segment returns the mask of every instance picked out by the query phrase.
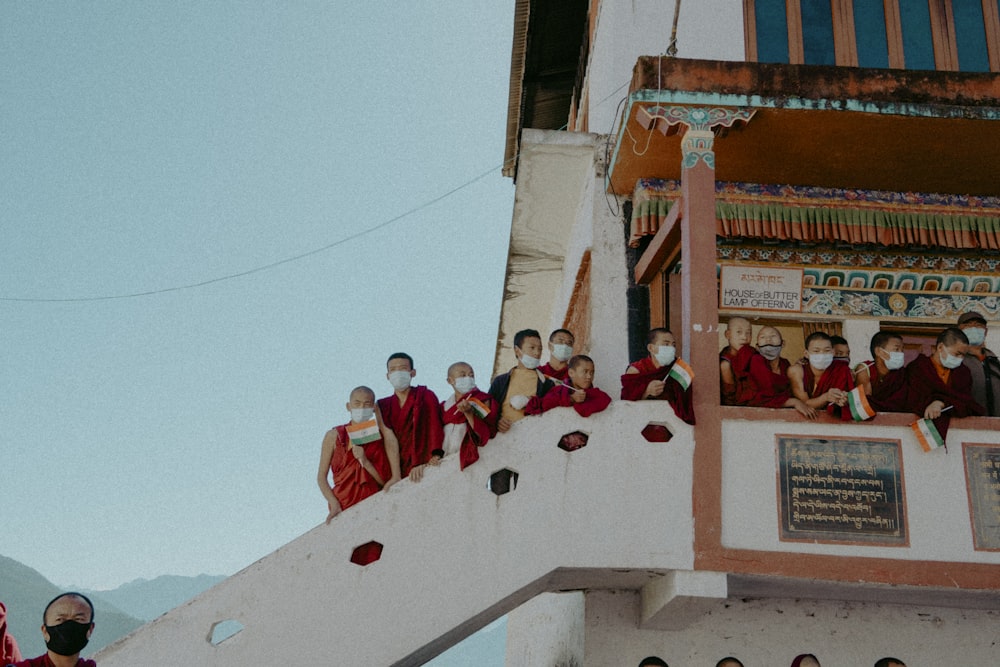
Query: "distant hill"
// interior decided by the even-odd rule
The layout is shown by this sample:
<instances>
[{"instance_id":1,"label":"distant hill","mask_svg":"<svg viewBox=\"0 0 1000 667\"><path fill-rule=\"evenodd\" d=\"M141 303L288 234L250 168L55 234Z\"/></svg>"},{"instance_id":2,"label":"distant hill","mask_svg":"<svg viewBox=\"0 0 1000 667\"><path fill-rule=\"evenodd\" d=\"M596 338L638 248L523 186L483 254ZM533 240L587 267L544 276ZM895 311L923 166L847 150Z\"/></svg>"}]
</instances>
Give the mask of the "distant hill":
<instances>
[{"instance_id":1,"label":"distant hill","mask_svg":"<svg viewBox=\"0 0 1000 667\"><path fill-rule=\"evenodd\" d=\"M84 651L84 655L90 655L134 630L146 622L183 603L226 577L220 576L200 575L196 577L162 576L152 580L136 580L111 591L92 591L77 589L89 596L95 606L95 633ZM0 555L0 601L4 602L8 610L8 630L16 639L25 657L33 657L46 652L40 631L42 610L47 603L64 589L58 588L37 571L13 559Z\"/></svg>"},{"instance_id":2,"label":"distant hill","mask_svg":"<svg viewBox=\"0 0 1000 667\"><path fill-rule=\"evenodd\" d=\"M144 621L150 621L191 599L227 577L203 574L193 577L170 575L163 575L151 580L137 579L112 590L104 591L84 591L97 596L125 612Z\"/></svg>"}]
</instances>

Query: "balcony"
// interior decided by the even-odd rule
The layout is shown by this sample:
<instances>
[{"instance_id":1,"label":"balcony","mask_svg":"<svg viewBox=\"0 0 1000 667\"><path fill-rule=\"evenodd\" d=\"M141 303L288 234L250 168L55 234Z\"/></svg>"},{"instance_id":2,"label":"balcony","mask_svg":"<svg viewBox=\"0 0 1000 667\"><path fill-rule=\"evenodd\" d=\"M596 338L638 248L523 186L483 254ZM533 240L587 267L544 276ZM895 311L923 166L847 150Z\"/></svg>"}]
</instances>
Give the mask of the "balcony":
<instances>
[{"instance_id":1,"label":"balcony","mask_svg":"<svg viewBox=\"0 0 1000 667\"><path fill-rule=\"evenodd\" d=\"M95 656L101 666L174 664L241 665L286 661L324 665L335 654L354 664L419 665L538 594L551 591L631 591L642 601L635 623L643 629L682 629L729 598L751 593L801 598L830 597L911 604L995 608L1000 602L997 569L1000 552L974 548L961 442L989 443L1000 449L1000 434L990 419L953 422L949 451L922 452L908 427L908 415L878 415L871 424L809 423L786 411L726 408L698 419L722 419L722 448L696 441L698 430L677 420L664 402L615 403L606 411L585 420L566 408L523 420L482 449L480 461L462 472L453 456L415 485L405 481L319 526L179 608L150 623ZM895 545L781 539L776 434L898 441L899 469L905 493L906 541ZM650 442L641 433L650 423L664 426L671 434L669 442ZM563 435L587 433L587 445L569 452L558 446ZM225 622L240 629L235 635L212 639L213 630Z\"/></svg>"}]
</instances>

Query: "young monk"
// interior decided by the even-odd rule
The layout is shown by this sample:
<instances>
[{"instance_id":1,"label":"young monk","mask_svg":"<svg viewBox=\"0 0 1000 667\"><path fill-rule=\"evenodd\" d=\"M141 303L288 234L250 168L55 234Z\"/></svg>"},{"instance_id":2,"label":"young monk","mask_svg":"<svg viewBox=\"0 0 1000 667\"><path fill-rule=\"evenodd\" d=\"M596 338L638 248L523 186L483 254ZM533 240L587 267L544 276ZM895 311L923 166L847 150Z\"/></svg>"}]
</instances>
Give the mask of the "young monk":
<instances>
[{"instance_id":1,"label":"young monk","mask_svg":"<svg viewBox=\"0 0 1000 667\"><path fill-rule=\"evenodd\" d=\"M648 399L669 401L678 417L689 424L695 424L695 418L692 402L690 385L686 390L673 378L669 374L676 359L676 339L667 328L653 328L647 336L647 349L649 356L629 365L625 374L621 376L622 389L620 397L624 400L639 400Z\"/></svg>"},{"instance_id":2,"label":"young monk","mask_svg":"<svg viewBox=\"0 0 1000 667\"><path fill-rule=\"evenodd\" d=\"M567 382L556 386L541 398L533 397L525 409L526 414L539 414L557 407L572 407L584 418L607 408L611 401L610 395L593 386L595 367L593 360L587 355L575 355L569 360Z\"/></svg>"},{"instance_id":3,"label":"young monk","mask_svg":"<svg viewBox=\"0 0 1000 667\"><path fill-rule=\"evenodd\" d=\"M459 453L460 469L464 469L479 459L478 448L484 446L490 438L496 435L497 406L492 396L477 389L473 368L467 362L455 362L448 368L447 381L454 391L442 404L444 427L444 439L442 449L433 451L434 457L427 465L437 465L442 457Z\"/></svg>"},{"instance_id":4,"label":"young monk","mask_svg":"<svg viewBox=\"0 0 1000 667\"><path fill-rule=\"evenodd\" d=\"M317 480L318 486L328 505L327 524L342 511L379 491L388 488L400 480L400 469L398 443L392 431L386 427L376 406L374 391L365 386L360 386L351 391L346 408L351 416L351 422L329 430L323 440ZM373 421L378 432L369 434L370 440L360 445L352 444L348 426L368 423ZM332 472L333 488L329 483L329 476Z\"/></svg>"},{"instance_id":5,"label":"young monk","mask_svg":"<svg viewBox=\"0 0 1000 667\"><path fill-rule=\"evenodd\" d=\"M830 336L833 347L834 363L844 362L850 364L850 349L848 341L841 336L837 335Z\"/></svg>"},{"instance_id":6,"label":"young monk","mask_svg":"<svg viewBox=\"0 0 1000 667\"><path fill-rule=\"evenodd\" d=\"M547 363L538 368L546 377L558 382L567 380L568 367L567 363L573 355L574 335L566 329L557 329L551 333L548 342L550 357Z\"/></svg>"},{"instance_id":7,"label":"young monk","mask_svg":"<svg viewBox=\"0 0 1000 667\"><path fill-rule=\"evenodd\" d=\"M907 411L907 392L906 373L903 367L904 361L903 341L901 335L881 330L870 340L870 350L873 360L861 363L854 369L856 385L862 387L869 399L870 404L876 411L891 412Z\"/></svg>"},{"instance_id":8,"label":"young monk","mask_svg":"<svg viewBox=\"0 0 1000 667\"><path fill-rule=\"evenodd\" d=\"M826 408L829 413L845 420L852 419L850 411L840 409L847 404L848 392L855 387L849 364L833 362L833 344L830 336L823 332L815 332L807 337L805 343L805 360L789 367L788 374L794 396L811 408L818 409Z\"/></svg>"},{"instance_id":9,"label":"young monk","mask_svg":"<svg viewBox=\"0 0 1000 667\"><path fill-rule=\"evenodd\" d=\"M775 408L792 407L808 419L816 419L817 413L814 409L792 395L790 382L787 373L790 364L781 354L784 339L775 327L765 326L760 329L757 338L757 353L751 358L749 366L749 380L751 387L750 398L746 404L750 406Z\"/></svg>"},{"instance_id":10,"label":"young monk","mask_svg":"<svg viewBox=\"0 0 1000 667\"><path fill-rule=\"evenodd\" d=\"M544 396L554 385L553 381L545 377L538 368L542 351L541 337L537 330L526 329L516 333L514 339L514 349L517 365L509 371L494 378L488 392L500 407L500 416L497 423L497 431L506 433L513 424L525 416L524 409L532 396Z\"/></svg>"},{"instance_id":11,"label":"young monk","mask_svg":"<svg viewBox=\"0 0 1000 667\"><path fill-rule=\"evenodd\" d=\"M395 393L378 401L381 414L386 424L394 433L399 442L401 475L409 476L414 467L430 462L433 450L440 449L443 438L443 428L440 404L434 392L425 386L410 386L416 373L411 355L399 352L391 355L387 361L387 377ZM420 479L411 477L415 482Z\"/></svg>"},{"instance_id":12,"label":"young monk","mask_svg":"<svg viewBox=\"0 0 1000 667\"><path fill-rule=\"evenodd\" d=\"M724 334L728 344L720 353L721 401L723 405L746 405L752 397L752 390L749 380L749 365L755 351L750 344L752 337L752 325L746 318L735 316L729 319L726 330Z\"/></svg>"},{"instance_id":13,"label":"young monk","mask_svg":"<svg viewBox=\"0 0 1000 667\"><path fill-rule=\"evenodd\" d=\"M928 419L932 419L942 438L946 438L950 417L962 417L985 414L985 408L976 402L972 395L972 380L970 370L962 363L968 347L968 338L962 330L949 326L937 338L935 351L929 356L919 355L906 367L907 399L906 410Z\"/></svg>"}]
</instances>

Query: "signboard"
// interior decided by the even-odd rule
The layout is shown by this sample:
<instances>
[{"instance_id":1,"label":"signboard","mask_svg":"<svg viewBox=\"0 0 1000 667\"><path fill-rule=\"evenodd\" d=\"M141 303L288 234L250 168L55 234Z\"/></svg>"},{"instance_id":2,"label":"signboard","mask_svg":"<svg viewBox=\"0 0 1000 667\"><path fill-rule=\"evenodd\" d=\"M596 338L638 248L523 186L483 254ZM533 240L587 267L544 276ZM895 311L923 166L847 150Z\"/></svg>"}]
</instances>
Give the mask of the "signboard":
<instances>
[{"instance_id":1,"label":"signboard","mask_svg":"<svg viewBox=\"0 0 1000 667\"><path fill-rule=\"evenodd\" d=\"M778 467L780 539L786 541L838 542L887 546L908 546L908 539L899 440L812 437L793 435L776 435Z\"/></svg>"},{"instance_id":2,"label":"signboard","mask_svg":"<svg viewBox=\"0 0 1000 667\"><path fill-rule=\"evenodd\" d=\"M963 451L975 550L1000 551L1000 446L963 443Z\"/></svg>"},{"instance_id":3,"label":"signboard","mask_svg":"<svg viewBox=\"0 0 1000 667\"><path fill-rule=\"evenodd\" d=\"M720 309L759 310L782 312L802 312L802 293L803 269L788 269L766 266L742 265L722 265L721 270L720 295Z\"/></svg>"}]
</instances>

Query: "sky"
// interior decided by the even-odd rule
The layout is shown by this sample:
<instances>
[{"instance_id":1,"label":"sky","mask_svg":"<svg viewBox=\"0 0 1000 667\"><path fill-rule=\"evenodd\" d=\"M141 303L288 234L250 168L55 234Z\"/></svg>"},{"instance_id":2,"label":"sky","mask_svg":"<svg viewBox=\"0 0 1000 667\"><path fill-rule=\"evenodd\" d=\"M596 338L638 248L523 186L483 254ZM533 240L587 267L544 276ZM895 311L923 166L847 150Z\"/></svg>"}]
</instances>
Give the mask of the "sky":
<instances>
[{"instance_id":1,"label":"sky","mask_svg":"<svg viewBox=\"0 0 1000 667\"><path fill-rule=\"evenodd\" d=\"M384 360L396 350L415 357L416 382L447 396L446 369L453 360L468 360L484 387L492 370L513 202L513 182L499 173L503 156L514 3L508 0L396 2L64 2L0 3L0 418L0 524L3 554L29 565L58 585L105 590L140 577L234 573L324 521L327 506L314 482L324 431L349 419L344 407L351 387L369 383L379 396L390 394Z\"/></svg>"}]
</instances>

